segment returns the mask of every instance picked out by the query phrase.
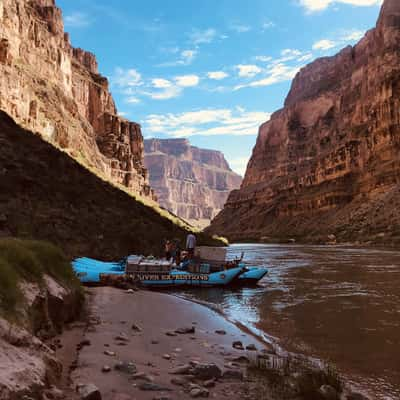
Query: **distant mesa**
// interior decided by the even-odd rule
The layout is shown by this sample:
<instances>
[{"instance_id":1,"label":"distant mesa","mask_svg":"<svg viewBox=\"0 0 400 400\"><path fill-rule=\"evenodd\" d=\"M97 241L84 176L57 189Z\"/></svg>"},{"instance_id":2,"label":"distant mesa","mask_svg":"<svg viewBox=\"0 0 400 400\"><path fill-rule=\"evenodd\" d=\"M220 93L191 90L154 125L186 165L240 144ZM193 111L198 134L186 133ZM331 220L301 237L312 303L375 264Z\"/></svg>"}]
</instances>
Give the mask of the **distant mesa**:
<instances>
[{"instance_id":1,"label":"distant mesa","mask_svg":"<svg viewBox=\"0 0 400 400\"><path fill-rule=\"evenodd\" d=\"M150 184L158 198L159 204L173 213L197 226L206 226L217 214L223 207L231 190L240 188L242 178L231 170L222 153L218 151L202 149L192 146L187 139L150 139L145 141L145 166L149 172Z\"/></svg>"}]
</instances>

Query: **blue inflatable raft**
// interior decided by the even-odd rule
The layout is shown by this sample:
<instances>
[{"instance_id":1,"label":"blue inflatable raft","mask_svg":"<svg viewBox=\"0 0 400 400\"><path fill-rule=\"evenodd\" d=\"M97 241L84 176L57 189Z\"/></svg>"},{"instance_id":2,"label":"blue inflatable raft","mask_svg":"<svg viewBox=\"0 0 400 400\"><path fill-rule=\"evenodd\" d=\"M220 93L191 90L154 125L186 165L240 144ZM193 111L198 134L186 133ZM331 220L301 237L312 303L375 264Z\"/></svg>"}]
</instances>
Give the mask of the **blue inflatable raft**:
<instances>
[{"instance_id":1,"label":"blue inflatable raft","mask_svg":"<svg viewBox=\"0 0 400 400\"><path fill-rule=\"evenodd\" d=\"M102 283L108 275L126 275L142 285L152 287L191 286L207 287L228 285L245 272L242 266L212 273L196 272L192 272L175 269L167 269L155 261L151 266L154 268L143 268L133 272L127 271L125 262L118 263L108 262L104 262L88 258L77 258L72 264L75 272L82 283ZM151 262L146 263L151 265Z\"/></svg>"}]
</instances>

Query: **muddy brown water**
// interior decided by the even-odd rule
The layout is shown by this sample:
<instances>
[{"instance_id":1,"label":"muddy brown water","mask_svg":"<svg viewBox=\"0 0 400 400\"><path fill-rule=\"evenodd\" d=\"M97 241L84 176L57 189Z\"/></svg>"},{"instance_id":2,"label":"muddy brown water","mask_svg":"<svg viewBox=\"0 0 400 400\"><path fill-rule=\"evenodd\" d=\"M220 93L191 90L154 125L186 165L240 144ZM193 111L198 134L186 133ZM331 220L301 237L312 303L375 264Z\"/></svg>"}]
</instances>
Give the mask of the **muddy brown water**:
<instances>
[{"instance_id":1,"label":"muddy brown water","mask_svg":"<svg viewBox=\"0 0 400 400\"><path fill-rule=\"evenodd\" d=\"M233 258L244 250L246 263L257 265L268 265L269 275L262 280L258 287L235 289L204 289L187 291L178 293L217 306L232 320L239 322L269 340L276 341L285 349L332 363L356 386L370 394L372 398L385 400L400 399L400 252L383 250L325 246L273 245L240 244L229 247L229 256Z\"/></svg>"}]
</instances>

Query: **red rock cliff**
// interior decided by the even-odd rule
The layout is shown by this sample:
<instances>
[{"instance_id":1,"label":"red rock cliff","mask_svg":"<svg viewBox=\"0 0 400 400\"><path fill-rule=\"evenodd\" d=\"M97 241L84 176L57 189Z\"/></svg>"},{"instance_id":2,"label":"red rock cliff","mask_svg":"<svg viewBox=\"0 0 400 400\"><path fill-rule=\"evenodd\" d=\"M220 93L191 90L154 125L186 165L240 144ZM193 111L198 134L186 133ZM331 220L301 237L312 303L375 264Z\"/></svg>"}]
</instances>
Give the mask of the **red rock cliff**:
<instances>
[{"instance_id":1,"label":"red rock cliff","mask_svg":"<svg viewBox=\"0 0 400 400\"><path fill-rule=\"evenodd\" d=\"M221 210L231 190L239 188L242 178L231 170L222 153L212 150L206 150L191 146L187 139L151 139L145 141L145 166L149 170L150 182L156 194L161 205L180 217L198 225L208 224L213 217Z\"/></svg>"},{"instance_id":2,"label":"red rock cliff","mask_svg":"<svg viewBox=\"0 0 400 400\"><path fill-rule=\"evenodd\" d=\"M107 79L99 74L95 56L83 50L72 48L68 34L64 33L64 29L61 11L56 6L54 0L0 0L0 109L6 111L21 125L38 133L47 140L66 150L73 156L113 181L126 186L135 192L147 196L152 194L147 182L146 171L143 166L143 141L140 126L118 116L113 99L109 91Z\"/></svg>"},{"instance_id":3,"label":"red rock cliff","mask_svg":"<svg viewBox=\"0 0 400 400\"><path fill-rule=\"evenodd\" d=\"M365 37L354 47L347 47L334 57L319 59L301 70L295 78L283 109L273 114L271 120L260 127L259 134L241 189L231 194L224 209L213 222L210 230L236 238L258 238L284 239L295 237L315 241L325 240L328 235L335 235L338 240L363 240L400 241L400 218L398 213L400 168L400 0L385 0L376 28L366 33Z\"/></svg>"}]
</instances>

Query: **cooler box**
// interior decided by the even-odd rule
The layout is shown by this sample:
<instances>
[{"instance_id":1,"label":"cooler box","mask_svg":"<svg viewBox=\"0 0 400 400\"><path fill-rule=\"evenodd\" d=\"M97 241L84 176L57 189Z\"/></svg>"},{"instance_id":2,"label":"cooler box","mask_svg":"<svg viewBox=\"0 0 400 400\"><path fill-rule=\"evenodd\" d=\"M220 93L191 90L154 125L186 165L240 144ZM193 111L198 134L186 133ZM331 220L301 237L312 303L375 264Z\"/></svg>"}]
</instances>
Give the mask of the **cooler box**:
<instances>
[{"instance_id":1,"label":"cooler box","mask_svg":"<svg viewBox=\"0 0 400 400\"><path fill-rule=\"evenodd\" d=\"M124 272L129 273L135 273L139 272L139 264L143 257L141 256L132 255L127 258L126 271Z\"/></svg>"},{"instance_id":2,"label":"cooler box","mask_svg":"<svg viewBox=\"0 0 400 400\"><path fill-rule=\"evenodd\" d=\"M198 246L196 249L196 257L200 258L202 260L219 261L223 262L226 260L227 248L225 247L218 247L202 246Z\"/></svg>"},{"instance_id":3,"label":"cooler box","mask_svg":"<svg viewBox=\"0 0 400 400\"><path fill-rule=\"evenodd\" d=\"M154 273L161 272L166 273L170 272L171 268L171 262L164 260L147 260L142 257L138 256L129 256L127 262L126 273Z\"/></svg>"}]
</instances>

